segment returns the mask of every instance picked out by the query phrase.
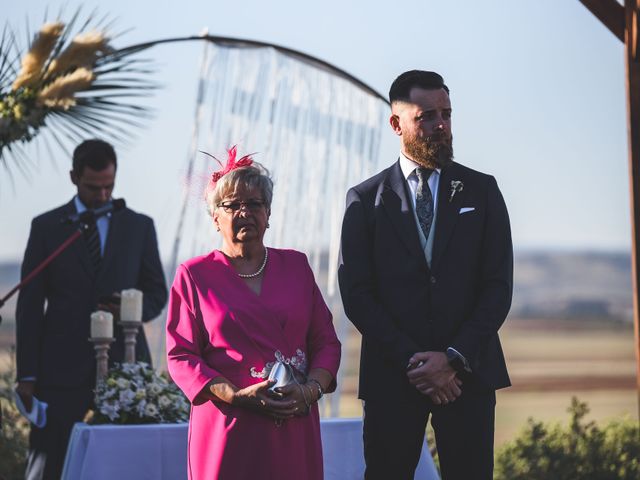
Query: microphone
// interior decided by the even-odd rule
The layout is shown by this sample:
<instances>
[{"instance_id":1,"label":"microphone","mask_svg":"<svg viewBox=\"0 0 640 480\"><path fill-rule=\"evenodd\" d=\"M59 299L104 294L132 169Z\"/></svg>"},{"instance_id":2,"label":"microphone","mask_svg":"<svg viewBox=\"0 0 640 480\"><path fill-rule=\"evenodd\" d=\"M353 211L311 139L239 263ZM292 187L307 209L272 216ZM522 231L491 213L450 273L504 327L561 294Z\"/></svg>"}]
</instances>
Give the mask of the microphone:
<instances>
[{"instance_id":1,"label":"microphone","mask_svg":"<svg viewBox=\"0 0 640 480\"><path fill-rule=\"evenodd\" d=\"M112 212L116 212L125 208L126 207L126 203L124 199L113 199L97 209L88 209L81 213L74 213L62 218L60 223L68 224L83 223L85 224L94 222L99 218Z\"/></svg>"}]
</instances>

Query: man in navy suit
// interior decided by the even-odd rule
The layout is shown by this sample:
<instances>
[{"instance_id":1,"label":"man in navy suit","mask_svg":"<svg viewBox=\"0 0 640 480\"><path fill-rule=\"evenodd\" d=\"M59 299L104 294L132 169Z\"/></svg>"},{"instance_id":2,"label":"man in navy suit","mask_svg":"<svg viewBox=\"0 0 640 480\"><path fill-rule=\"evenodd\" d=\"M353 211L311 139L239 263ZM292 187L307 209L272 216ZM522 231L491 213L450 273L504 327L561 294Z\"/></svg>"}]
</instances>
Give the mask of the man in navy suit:
<instances>
[{"instance_id":1,"label":"man in navy suit","mask_svg":"<svg viewBox=\"0 0 640 480\"><path fill-rule=\"evenodd\" d=\"M119 310L116 296L123 289L136 288L143 292L143 321L149 321L159 315L167 300L167 288L159 256L154 225L150 218L126 208L99 219L96 226L79 238L19 293L16 312L17 335L17 391L27 409L31 408L33 396L48 403L47 422L43 429L32 426L26 479L60 479L71 428L75 422L81 421L93 402L93 389L95 385L95 353L90 341L90 313L99 309L112 311L116 324ZM111 198L118 164L113 146L101 140L86 140L75 149L70 177L77 190L76 196L68 203L37 217L33 220L22 266L22 277L26 276L78 228L63 222L68 216L105 205ZM117 324L113 330L116 340L110 351L110 360L122 361L124 349L122 330ZM150 362L150 355L144 332L140 329L136 346L137 359Z\"/></svg>"},{"instance_id":2,"label":"man in navy suit","mask_svg":"<svg viewBox=\"0 0 640 480\"><path fill-rule=\"evenodd\" d=\"M340 287L346 314L362 334L359 397L364 400L365 479L413 479L429 417L434 428L443 479L492 479L495 390L511 385L497 332L510 309L512 293L512 245L507 208L494 178L453 162L451 123L452 110L448 88L438 73L414 70L399 75L390 88L391 126L400 139L400 159L390 167L349 190L341 240Z\"/></svg>"}]
</instances>

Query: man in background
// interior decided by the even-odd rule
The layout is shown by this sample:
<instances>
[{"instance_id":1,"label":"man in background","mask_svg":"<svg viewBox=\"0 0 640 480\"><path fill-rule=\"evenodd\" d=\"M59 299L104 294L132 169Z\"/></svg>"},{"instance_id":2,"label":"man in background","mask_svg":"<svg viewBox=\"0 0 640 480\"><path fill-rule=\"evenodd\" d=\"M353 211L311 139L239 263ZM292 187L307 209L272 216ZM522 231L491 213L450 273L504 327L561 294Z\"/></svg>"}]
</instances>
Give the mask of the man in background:
<instances>
[{"instance_id":1,"label":"man in background","mask_svg":"<svg viewBox=\"0 0 640 480\"><path fill-rule=\"evenodd\" d=\"M16 314L17 357L17 391L27 410L31 410L33 397L48 404L46 424L42 429L32 425L29 441L30 445L26 476L28 480L60 478L72 425L82 419L92 406L95 383L95 353L90 341L90 314L99 309L114 312L116 341L110 351L110 360L123 361L123 333L117 323L119 315L118 292L124 289L135 288L143 292L143 322L151 320L160 314L167 300L167 288L160 260L153 221L148 217L125 208L102 217L84 231L83 236L78 239L19 292ZM115 182L117 159L113 147L105 141L93 139L82 142L74 151L70 177L78 192L70 202L34 218L21 270L23 278L33 270L76 230L78 226L63 222L71 215L102 207L110 201ZM136 343L137 360L150 362L150 355L143 329L140 329Z\"/></svg>"},{"instance_id":2,"label":"man in background","mask_svg":"<svg viewBox=\"0 0 640 480\"><path fill-rule=\"evenodd\" d=\"M414 70L401 74L390 87L391 125L400 140L400 154L397 163L348 191L341 243L340 287L346 314L362 334L359 397L364 400L364 445L366 465L365 479L413 479L430 416L434 430L443 479L492 480L494 427L495 390L510 385L498 333L510 308L512 292L512 244L507 209L494 178L453 162L451 123L452 110L448 87L438 73Z\"/></svg>"}]
</instances>

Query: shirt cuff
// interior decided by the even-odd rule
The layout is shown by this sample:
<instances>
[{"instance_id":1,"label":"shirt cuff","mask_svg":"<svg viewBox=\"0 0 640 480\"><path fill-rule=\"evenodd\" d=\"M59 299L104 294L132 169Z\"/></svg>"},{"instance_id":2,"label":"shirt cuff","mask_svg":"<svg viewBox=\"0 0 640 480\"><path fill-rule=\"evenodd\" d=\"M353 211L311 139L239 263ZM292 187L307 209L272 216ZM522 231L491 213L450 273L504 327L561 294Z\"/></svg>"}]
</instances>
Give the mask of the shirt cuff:
<instances>
[{"instance_id":1,"label":"shirt cuff","mask_svg":"<svg viewBox=\"0 0 640 480\"><path fill-rule=\"evenodd\" d=\"M472 370L466 358L462 354L452 347L448 347L446 351L447 356L449 359L453 358L457 358L461 363L462 369L468 373L472 373Z\"/></svg>"}]
</instances>

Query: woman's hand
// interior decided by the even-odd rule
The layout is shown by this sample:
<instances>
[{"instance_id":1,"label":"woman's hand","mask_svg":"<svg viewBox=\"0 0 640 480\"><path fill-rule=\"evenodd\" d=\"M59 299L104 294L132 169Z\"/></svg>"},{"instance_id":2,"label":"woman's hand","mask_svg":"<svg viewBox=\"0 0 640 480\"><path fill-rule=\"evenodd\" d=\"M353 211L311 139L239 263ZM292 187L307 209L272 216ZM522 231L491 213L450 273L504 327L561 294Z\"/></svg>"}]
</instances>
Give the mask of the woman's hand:
<instances>
[{"instance_id":1,"label":"woman's hand","mask_svg":"<svg viewBox=\"0 0 640 480\"><path fill-rule=\"evenodd\" d=\"M281 398L274 397L268 390L275 382L267 380L235 391L230 403L233 405L248 409L275 419L283 420L288 419L299 413L299 409L300 405L292 398L285 397Z\"/></svg>"},{"instance_id":2,"label":"woman's hand","mask_svg":"<svg viewBox=\"0 0 640 480\"><path fill-rule=\"evenodd\" d=\"M318 400L318 399L306 384L291 384L275 389L275 393L281 396L281 400L293 401L296 408L296 416L303 416L308 414L310 406Z\"/></svg>"}]
</instances>

